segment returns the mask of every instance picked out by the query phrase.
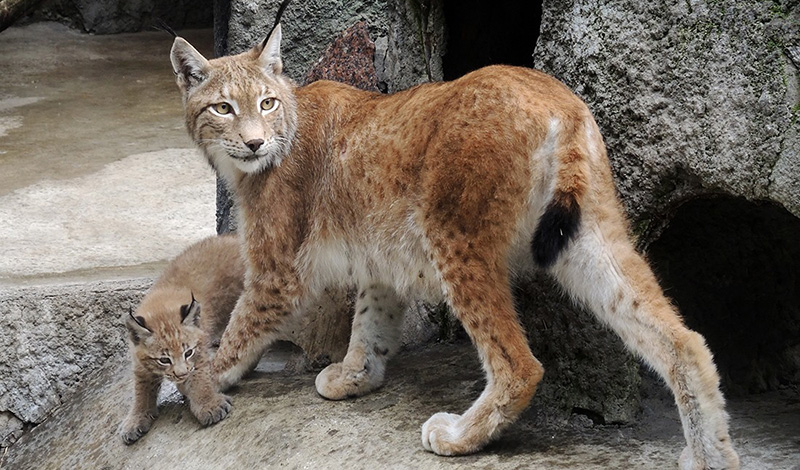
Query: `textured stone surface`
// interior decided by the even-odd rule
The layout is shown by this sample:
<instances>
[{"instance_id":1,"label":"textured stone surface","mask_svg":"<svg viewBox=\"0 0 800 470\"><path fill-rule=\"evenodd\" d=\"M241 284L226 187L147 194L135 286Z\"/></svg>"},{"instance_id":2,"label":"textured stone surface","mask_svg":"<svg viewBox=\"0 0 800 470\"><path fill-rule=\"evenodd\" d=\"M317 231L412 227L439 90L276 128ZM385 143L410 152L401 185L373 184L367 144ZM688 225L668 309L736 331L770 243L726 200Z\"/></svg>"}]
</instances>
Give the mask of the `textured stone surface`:
<instances>
[{"instance_id":1,"label":"textured stone surface","mask_svg":"<svg viewBox=\"0 0 800 470\"><path fill-rule=\"evenodd\" d=\"M414 469L444 470L449 469L535 470L672 469L684 444L677 413L670 397L650 399L645 405L646 419L634 426L598 426L579 414L566 421L550 419L540 412L538 401L494 443L475 455L460 457L439 457L423 450L420 440L420 425L432 414L440 411L461 412L481 393L483 381L476 355L470 344L434 345L412 353L403 353L389 365L385 387L365 397L337 402L324 400L314 392L314 374L254 373L232 392L234 410L223 422L202 429L178 394L162 394L161 414L148 434L132 446L123 445L117 431L132 394L126 364L116 361L79 392L79 396L17 442L0 461L2 469L200 469ZM740 453L743 470L782 470L792 467L799 459L795 436L800 435L800 403L774 393L767 402L730 402L734 445ZM269 368L279 369L273 360Z\"/></svg>"},{"instance_id":2,"label":"textured stone surface","mask_svg":"<svg viewBox=\"0 0 800 470\"><path fill-rule=\"evenodd\" d=\"M129 308L134 308L150 283L146 280L133 281L103 282L58 286L6 289L0 293L0 366L0 413L9 418L5 427L0 426L0 442L21 428L7 413L23 423L40 423L58 406L71 397L79 383L102 366L106 360L120 356L126 348L121 318Z\"/></svg>"},{"instance_id":3,"label":"textured stone surface","mask_svg":"<svg viewBox=\"0 0 800 470\"><path fill-rule=\"evenodd\" d=\"M638 361L627 351L618 336L604 327L588 312L577 307L563 295L556 284L543 275L533 279L519 283L515 292L516 304L522 321L527 331L532 351L545 368L545 375L537 393L537 401L546 405L551 413L562 417L574 413L583 414L598 422L611 423L627 423L635 421L640 411L640 369Z\"/></svg>"},{"instance_id":4,"label":"textured stone surface","mask_svg":"<svg viewBox=\"0 0 800 470\"><path fill-rule=\"evenodd\" d=\"M305 76L304 85L319 80L332 80L346 83L361 89L371 91L378 91L378 80L375 67L375 45L369 37L365 21L360 21L340 34L324 52L320 59Z\"/></svg>"},{"instance_id":5,"label":"textured stone surface","mask_svg":"<svg viewBox=\"0 0 800 470\"><path fill-rule=\"evenodd\" d=\"M702 195L722 193L754 200L773 200L800 217L800 176L798 74L794 51L800 43L800 9L796 2L745 0L726 2L698 0L661 2L574 0L549 0L544 2L541 32L534 57L536 67L556 75L588 102L605 136L620 191L643 244L653 240L676 207L687 200Z\"/></svg>"},{"instance_id":6,"label":"textured stone surface","mask_svg":"<svg viewBox=\"0 0 800 470\"><path fill-rule=\"evenodd\" d=\"M59 21L87 32L99 34L110 34L139 31L150 28L153 18L159 18L175 29L210 27L212 23L213 0L176 0L170 1L148 0L47 0L39 7L27 21L37 21L42 19Z\"/></svg>"},{"instance_id":7,"label":"textured stone surface","mask_svg":"<svg viewBox=\"0 0 800 470\"><path fill-rule=\"evenodd\" d=\"M283 35L282 50L285 72L299 82L319 59L325 50L340 33L361 21L365 23L370 36L379 47L376 59L381 66L376 68L380 80L385 83L387 91L398 91L429 80L428 68L433 79L441 79L441 56L444 46L444 27L440 2L435 0L420 1L414 0L381 0L373 1L311 0L303 2L292 2L285 11L282 21ZM232 0L228 34L228 52L234 54L246 50L263 40L273 23L280 0Z\"/></svg>"}]
</instances>

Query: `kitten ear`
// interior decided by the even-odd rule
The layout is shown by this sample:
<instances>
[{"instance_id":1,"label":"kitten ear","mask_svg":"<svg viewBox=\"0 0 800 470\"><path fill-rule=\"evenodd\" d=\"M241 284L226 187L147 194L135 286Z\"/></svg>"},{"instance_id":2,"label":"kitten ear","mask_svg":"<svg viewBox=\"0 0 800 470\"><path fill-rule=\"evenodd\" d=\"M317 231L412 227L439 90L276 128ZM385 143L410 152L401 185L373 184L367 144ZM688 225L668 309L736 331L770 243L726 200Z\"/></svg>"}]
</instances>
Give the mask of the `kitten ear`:
<instances>
[{"instance_id":1,"label":"kitten ear","mask_svg":"<svg viewBox=\"0 0 800 470\"><path fill-rule=\"evenodd\" d=\"M197 325L201 309L200 305L196 300L192 293L192 299L190 304L181 306L181 315L182 323L189 325Z\"/></svg>"},{"instance_id":2,"label":"kitten ear","mask_svg":"<svg viewBox=\"0 0 800 470\"><path fill-rule=\"evenodd\" d=\"M134 316L131 308L126 319L126 326L130 334L131 339L133 343L138 345L142 339L151 335L152 331L147 326L144 318L140 316Z\"/></svg>"},{"instance_id":3,"label":"kitten ear","mask_svg":"<svg viewBox=\"0 0 800 470\"><path fill-rule=\"evenodd\" d=\"M197 85L205 80L209 74L210 66L208 60L199 53L194 47L181 37L176 37L171 50L170 58L178 86L185 92L192 87Z\"/></svg>"},{"instance_id":4,"label":"kitten ear","mask_svg":"<svg viewBox=\"0 0 800 470\"><path fill-rule=\"evenodd\" d=\"M261 66L266 72L274 75L278 75L282 73L282 60L280 54L280 45L282 37L281 29L281 25L277 24L271 33L259 47L261 48L259 54L258 61Z\"/></svg>"}]
</instances>

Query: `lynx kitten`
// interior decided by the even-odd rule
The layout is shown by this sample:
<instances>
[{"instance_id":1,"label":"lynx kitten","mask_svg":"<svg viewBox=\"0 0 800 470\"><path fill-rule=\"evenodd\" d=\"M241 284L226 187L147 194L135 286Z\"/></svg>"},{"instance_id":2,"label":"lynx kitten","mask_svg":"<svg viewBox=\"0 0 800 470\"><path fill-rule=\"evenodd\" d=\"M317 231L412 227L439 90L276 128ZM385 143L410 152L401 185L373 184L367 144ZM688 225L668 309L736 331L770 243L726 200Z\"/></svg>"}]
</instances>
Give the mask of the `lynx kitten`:
<instances>
[{"instance_id":1,"label":"lynx kitten","mask_svg":"<svg viewBox=\"0 0 800 470\"><path fill-rule=\"evenodd\" d=\"M543 367L533 356L514 309L510 286L511 276L538 268L552 275L572 297L590 309L663 377L675 396L687 444L680 458L682 469L738 468L713 358L700 335L687 329L672 304L665 298L649 267L632 245L600 132L585 104L558 81L538 71L501 65L480 69L451 82L425 84L391 95L372 93L324 80L299 88L283 73L279 26L263 43L240 55L207 60L182 38L175 38L170 58L183 96L188 132L234 193L239 206L247 271L245 287L214 359L214 370L222 387L236 383L270 343L274 341L328 284L356 285L359 290L349 349L344 361L324 369L315 380L318 393L333 400L365 394L382 384L387 361L398 349L403 303L416 298L447 302L475 344L487 376L486 389L464 414L436 413L422 427L422 446L440 455L474 453L500 434L528 405L543 375Z\"/></svg>"},{"instance_id":2,"label":"lynx kitten","mask_svg":"<svg viewBox=\"0 0 800 470\"><path fill-rule=\"evenodd\" d=\"M218 393L212 376L210 350L211 343L219 340L242 289L244 274L244 267L237 238L233 236L221 236L206 239L192 245L170 263L136 310L127 317L125 326L129 329L134 381L134 402L121 428L122 439L127 444L133 443L148 431L157 415L157 394L163 379L172 380L189 401L191 411L203 425L210 425L224 419L232 409L229 397Z\"/></svg>"}]
</instances>

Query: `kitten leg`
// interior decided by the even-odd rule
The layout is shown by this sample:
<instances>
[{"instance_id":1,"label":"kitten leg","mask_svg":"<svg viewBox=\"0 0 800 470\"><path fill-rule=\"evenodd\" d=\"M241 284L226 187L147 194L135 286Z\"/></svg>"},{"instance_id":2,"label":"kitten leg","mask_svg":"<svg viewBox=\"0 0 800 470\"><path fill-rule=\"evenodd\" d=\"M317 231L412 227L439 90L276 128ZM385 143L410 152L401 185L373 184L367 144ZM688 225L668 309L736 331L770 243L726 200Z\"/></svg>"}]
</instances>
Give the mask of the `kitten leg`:
<instances>
[{"instance_id":1,"label":"kitten leg","mask_svg":"<svg viewBox=\"0 0 800 470\"><path fill-rule=\"evenodd\" d=\"M227 417L232 408L230 397L220 393L216 389L211 368L212 364L206 355L206 351L199 351L195 354L203 354L195 361L195 369L186 381L176 385L180 392L186 396L189 401L191 411L204 427L218 422Z\"/></svg>"},{"instance_id":2,"label":"kitten leg","mask_svg":"<svg viewBox=\"0 0 800 470\"><path fill-rule=\"evenodd\" d=\"M434 415L422 426L422 443L425 449L440 455L461 455L477 451L494 438L527 407L544 372L540 363L532 354L515 312L505 262L493 262L490 254L470 251L465 243L457 258L437 255L434 260L439 266L449 304L476 346L487 377L487 384L482 394L463 415L440 413Z\"/></svg>"},{"instance_id":3,"label":"kitten leg","mask_svg":"<svg viewBox=\"0 0 800 470\"><path fill-rule=\"evenodd\" d=\"M351 337L347 354L342 362L329 365L317 376L315 384L319 394L326 398L336 400L363 395L381 386L383 382L387 362L399 349L404 306L393 289L384 285L374 284L361 290L356 300Z\"/></svg>"},{"instance_id":4,"label":"kitten leg","mask_svg":"<svg viewBox=\"0 0 800 470\"><path fill-rule=\"evenodd\" d=\"M121 429L121 436L124 443L129 445L135 442L149 431L158 414L157 403L157 398L162 378L145 372L134 372L134 400L129 412L122 424Z\"/></svg>"},{"instance_id":5,"label":"kitten leg","mask_svg":"<svg viewBox=\"0 0 800 470\"><path fill-rule=\"evenodd\" d=\"M239 382L241 378L255 367L264 350L280 337L283 328L288 324L294 313L293 302L281 296L276 289L248 289L242 294L231 315L231 319L222 336L219 348L213 360L213 372L219 391L224 391ZM269 295L259 295L258 292L269 292Z\"/></svg>"},{"instance_id":6,"label":"kitten leg","mask_svg":"<svg viewBox=\"0 0 800 470\"><path fill-rule=\"evenodd\" d=\"M710 352L701 336L685 327L677 312L663 294L647 263L638 255L629 241L622 221L607 215L605 219L587 221L581 232L553 267L552 272L571 295L583 303L616 332L630 349L639 355L661 375L674 394L683 426L687 446L680 458L680 468L685 469L738 469L739 463L728 433L728 416L724 408L724 400L719 388L719 378Z\"/></svg>"}]
</instances>

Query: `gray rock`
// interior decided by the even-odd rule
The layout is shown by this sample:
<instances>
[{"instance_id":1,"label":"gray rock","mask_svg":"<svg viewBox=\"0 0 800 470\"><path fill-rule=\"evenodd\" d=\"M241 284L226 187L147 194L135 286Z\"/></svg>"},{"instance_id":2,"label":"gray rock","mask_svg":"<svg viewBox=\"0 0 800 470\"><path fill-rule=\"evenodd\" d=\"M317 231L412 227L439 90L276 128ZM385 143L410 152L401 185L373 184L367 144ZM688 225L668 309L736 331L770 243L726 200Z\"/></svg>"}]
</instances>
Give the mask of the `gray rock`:
<instances>
[{"instance_id":1,"label":"gray rock","mask_svg":"<svg viewBox=\"0 0 800 470\"><path fill-rule=\"evenodd\" d=\"M7 411L0 412L0 448L8 447L16 441L24 432L24 423L13 414Z\"/></svg>"},{"instance_id":2,"label":"gray rock","mask_svg":"<svg viewBox=\"0 0 800 470\"><path fill-rule=\"evenodd\" d=\"M578 307L564 295L559 287L551 280L542 275L518 284L515 294L517 309L527 331L532 351L545 368L545 374L537 392L536 399L548 414L562 419L576 413L585 415L599 423L631 423L637 418L641 403L639 388L641 380L639 363L626 349L618 336L601 325L592 314Z\"/></svg>"},{"instance_id":3,"label":"gray rock","mask_svg":"<svg viewBox=\"0 0 800 470\"><path fill-rule=\"evenodd\" d=\"M691 198L715 193L776 202L800 217L800 153L798 149L798 94L797 63L789 59L800 41L800 7L768 1L721 2L698 0L683 2L639 2L632 0L601 4L586 0L571 1L553 0L544 2L541 32L534 57L535 66L558 77L588 102L604 134L622 197L644 245L655 238L668 220L670 211Z\"/></svg>"},{"instance_id":4,"label":"gray rock","mask_svg":"<svg viewBox=\"0 0 800 470\"><path fill-rule=\"evenodd\" d=\"M382 53L376 61L377 74L385 81L388 91L397 91L432 79L441 80L441 58L444 46L444 22L440 2L407 0L392 1L384 0L372 1L313 0L290 3L282 17L283 35L282 51L285 71L294 79L299 82L317 61L331 42L343 31L360 21L365 21L372 40L379 44ZM243 52L263 40L274 22L280 0L232 0L228 30L228 53L233 54Z\"/></svg>"},{"instance_id":5,"label":"gray rock","mask_svg":"<svg viewBox=\"0 0 800 470\"><path fill-rule=\"evenodd\" d=\"M98 34L110 34L139 31L150 28L153 18L159 18L177 30L188 28L210 27L212 23L213 0L181 0L165 2L154 0L121 0L107 1L85 0L51 0L45 2L27 21L56 20L87 32Z\"/></svg>"},{"instance_id":6,"label":"gray rock","mask_svg":"<svg viewBox=\"0 0 800 470\"><path fill-rule=\"evenodd\" d=\"M4 419L0 424L0 440L5 441L17 434L21 427L19 423L40 423L59 405L72 396L77 385L111 358L121 356L126 349L121 320L122 315L137 304L150 282L145 280L100 282L59 286L47 286L7 289L0 293L0 347L0 412Z\"/></svg>"}]
</instances>

